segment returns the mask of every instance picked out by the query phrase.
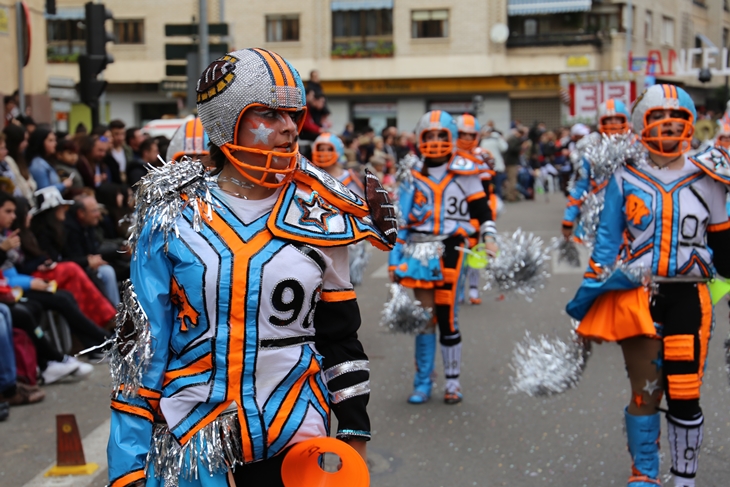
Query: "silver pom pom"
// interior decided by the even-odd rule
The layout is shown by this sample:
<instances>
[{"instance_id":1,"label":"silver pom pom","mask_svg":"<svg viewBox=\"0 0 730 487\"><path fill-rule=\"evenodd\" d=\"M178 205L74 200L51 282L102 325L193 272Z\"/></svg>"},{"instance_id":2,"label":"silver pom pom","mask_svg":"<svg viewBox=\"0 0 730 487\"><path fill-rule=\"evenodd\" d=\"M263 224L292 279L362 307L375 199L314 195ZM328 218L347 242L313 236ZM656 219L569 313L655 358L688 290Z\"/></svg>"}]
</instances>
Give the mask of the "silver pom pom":
<instances>
[{"instance_id":1,"label":"silver pom pom","mask_svg":"<svg viewBox=\"0 0 730 487\"><path fill-rule=\"evenodd\" d=\"M631 133L625 134L617 134L609 135L603 134L600 139L586 147L584 153L585 157L590 161L591 171L591 176L594 181L601 182L606 180L612 176L616 170L626 162L628 156L633 155L636 142L635 136Z\"/></svg>"},{"instance_id":2,"label":"silver pom pom","mask_svg":"<svg viewBox=\"0 0 730 487\"><path fill-rule=\"evenodd\" d=\"M544 288L545 281L549 276L547 263L550 259L550 254L553 250L552 246L545 247L542 240L531 233L526 234L519 228L510 238L502 235L497 235L498 255L491 260L483 272L486 280L485 290L495 289L504 292L512 292L524 296L528 301L532 300L531 296L539 289Z\"/></svg>"},{"instance_id":3,"label":"silver pom pom","mask_svg":"<svg viewBox=\"0 0 730 487\"><path fill-rule=\"evenodd\" d=\"M403 256L406 258L413 258L418 260L424 267L428 265L429 262L435 259L439 259L443 254L445 247L441 241L429 241L427 242L408 242L403 247Z\"/></svg>"},{"instance_id":4,"label":"silver pom pom","mask_svg":"<svg viewBox=\"0 0 730 487\"><path fill-rule=\"evenodd\" d=\"M385 304L381 314L380 326L386 327L391 331L396 333L417 334L424 330L431 321L432 317L430 310L422 307L420 302L412 299L406 289L399 284L389 284L390 299Z\"/></svg>"},{"instance_id":5,"label":"silver pom pom","mask_svg":"<svg viewBox=\"0 0 730 487\"><path fill-rule=\"evenodd\" d=\"M148 174L144 176L137 186L137 203L135 223L130 229L129 243L133 253L142 231L145 226L151 226L151 230L162 230L166 241L169 233L173 231L178 234L177 221L187 207L191 205L194 211L193 220L193 227L195 231L199 231L203 216L201 208L205 203L207 207L207 218L212 219L212 197L208 188L205 168L201 162L185 157L177 162L164 162L161 167L148 166Z\"/></svg>"},{"instance_id":6,"label":"silver pom pom","mask_svg":"<svg viewBox=\"0 0 730 487\"><path fill-rule=\"evenodd\" d=\"M420 159L414 154L409 153L398 162L396 173L396 180L401 183L413 184L413 176L411 171L418 168L421 163Z\"/></svg>"},{"instance_id":7,"label":"silver pom pom","mask_svg":"<svg viewBox=\"0 0 730 487\"><path fill-rule=\"evenodd\" d=\"M569 266L577 268L581 266L579 250L578 249L575 241L571 238L569 239L564 239L560 241L557 248L558 254L558 262L566 262Z\"/></svg>"},{"instance_id":8,"label":"silver pom pom","mask_svg":"<svg viewBox=\"0 0 730 487\"><path fill-rule=\"evenodd\" d=\"M364 240L353 245L349 246L349 258L350 280L354 286L360 285L363 281L365 269L366 269L370 259L370 247Z\"/></svg>"},{"instance_id":9,"label":"silver pom pom","mask_svg":"<svg viewBox=\"0 0 730 487\"><path fill-rule=\"evenodd\" d=\"M124 398L137 397L139 387L142 385L142 378L153 355L152 339L148 317L139 302L132 283L128 279L125 283L122 293L122 299L117 309L115 333L109 342L111 346L106 353L109 360L113 392L119 391ZM125 387L120 392L120 386Z\"/></svg>"},{"instance_id":10,"label":"silver pom pom","mask_svg":"<svg viewBox=\"0 0 730 487\"><path fill-rule=\"evenodd\" d=\"M516 344L511 361L510 367L514 372L514 376L510 377L512 393L522 392L532 396L549 396L561 393L576 386L580 380L591 352L591 342L577 335L575 331L578 323L573 320L573 328L571 340L566 342L558 338L549 338L544 335L539 335L535 340L528 331L520 344Z\"/></svg>"}]
</instances>

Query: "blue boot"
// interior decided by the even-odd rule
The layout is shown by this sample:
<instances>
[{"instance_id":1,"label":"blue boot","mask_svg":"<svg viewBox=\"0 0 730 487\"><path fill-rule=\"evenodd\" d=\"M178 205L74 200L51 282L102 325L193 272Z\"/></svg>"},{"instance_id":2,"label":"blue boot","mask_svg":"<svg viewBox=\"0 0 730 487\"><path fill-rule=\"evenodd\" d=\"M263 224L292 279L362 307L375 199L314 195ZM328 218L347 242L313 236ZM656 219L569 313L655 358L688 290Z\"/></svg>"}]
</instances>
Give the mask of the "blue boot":
<instances>
[{"instance_id":1,"label":"blue boot","mask_svg":"<svg viewBox=\"0 0 730 487\"><path fill-rule=\"evenodd\" d=\"M432 386L432 374L434 369L436 349L436 337L435 333L416 335L415 350L416 367L417 368L414 380L414 390L407 401L412 404L422 404L428 401L430 398Z\"/></svg>"},{"instance_id":2,"label":"blue boot","mask_svg":"<svg viewBox=\"0 0 730 487\"><path fill-rule=\"evenodd\" d=\"M625 419L629 453L632 458L632 474L628 482L628 487L653 487L660 486L659 475L659 443L661 422L659 413L647 416L635 416L630 414L625 409Z\"/></svg>"}]
</instances>

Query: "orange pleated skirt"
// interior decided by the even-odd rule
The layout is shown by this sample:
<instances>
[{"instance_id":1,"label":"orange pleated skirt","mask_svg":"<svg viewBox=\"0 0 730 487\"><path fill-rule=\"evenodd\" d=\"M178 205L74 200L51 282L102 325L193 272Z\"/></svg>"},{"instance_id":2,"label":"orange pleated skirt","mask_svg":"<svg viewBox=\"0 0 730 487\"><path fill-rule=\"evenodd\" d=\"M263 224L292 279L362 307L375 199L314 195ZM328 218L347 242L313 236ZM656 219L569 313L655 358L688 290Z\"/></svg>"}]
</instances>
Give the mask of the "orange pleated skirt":
<instances>
[{"instance_id":1,"label":"orange pleated skirt","mask_svg":"<svg viewBox=\"0 0 730 487\"><path fill-rule=\"evenodd\" d=\"M603 341L619 341L629 338L640 336L658 337L650 311L650 297L649 292L644 286L633 290L610 291L603 294L595 301L577 329L577 333L586 338Z\"/></svg>"}]
</instances>

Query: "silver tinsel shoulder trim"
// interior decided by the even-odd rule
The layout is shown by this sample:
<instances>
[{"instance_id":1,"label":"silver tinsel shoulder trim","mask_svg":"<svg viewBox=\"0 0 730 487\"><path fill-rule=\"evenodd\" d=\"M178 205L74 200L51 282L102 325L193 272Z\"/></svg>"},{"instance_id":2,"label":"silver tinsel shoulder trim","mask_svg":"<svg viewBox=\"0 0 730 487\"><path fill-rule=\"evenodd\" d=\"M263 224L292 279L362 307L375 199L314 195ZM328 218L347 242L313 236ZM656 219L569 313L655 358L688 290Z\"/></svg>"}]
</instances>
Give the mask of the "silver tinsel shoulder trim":
<instances>
[{"instance_id":1,"label":"silver tinsel shoulder trim","mask_svg":"<svg viewBox=\"0 0 730 487\"><path fill-rule=\"evenodd\" d=\"M365 240L352 245L348 247L349 256L350 281L356 287L361 284L363 280L365 271L370 259L370 247Z\"/></svg>"},{"instance_id":2,"label":"silver tinsel shoulder trim","mask_svg":"<svg viewBox=\"0 0 730 487\"><path fill-rule=\"evenodd\" d=\"M487 267L482 271L486 281L485 290L495 289L501 292L511 292L524 296L528 301L532 300L531 296L544 287L545 282L550 276L548 269L548 262L551 258L552 246L545 246L543 240L531 233L527 235L519 228L511 237L498 235L496 239L499 251L496 257L491 259Z\"/></svg>"},{"instance_id":3,"label":"silver tinsel shoulder trim","mask_svg":"<svg viewBox=\"0 0 730 487\"><path fill-rule=\"evenodd\" d=\"M582 338L575 331L579 322L573 321L573 328L570 341L566 342L556 337L551 339L543 335L533 338L530 333L526 332L522 342L516 344L511 361L510 366L515 375L510 378L512 393L522 392L532 396L549 396L561 393L576 386L580 380L591 352L591 342Z\"/></svg>"},{"instance_id":4,"label":"silver tinsel shoulder trim","mask_svg":"<svg viewBox=\"0 0 730 487\"><path fill-rule=\"evenodd\" d=\"M134 252L144 226L151 226L152 231L159 230L163 232L167 248L167 236L172 231L178 234L177 220L186 208L191 204L194 211L193 222L194 231L199 231L203 216L200 207L201 201L207 205L207 218L212 219L212 197L208 187L205 168L200 161L185 157L179 162L164 162L161 167L148 166L148 174L143 177L137 186L137 203L135 223L130 229L129 245Z\"/></svg>"},{"instance_id":5,"label":"silver tinsel shoulder trim","mask_svg":"<svg viewBox=\"0 0 730 487\"><path fill-rule=\"evenodd\" d=\"M425 329L432 319L431 311L422 307L420 302L412 299L406 289L401 284L388 284L389 289L390 299L385 304L381 314L380 326L386 327L391 331L396 333L417 334Z\"/></svg>"},{"instance_id":6,"label":"silver tinsel shoulder trim","mask_svg":"<svg viewBox=\"0 0 730 487\"><path fill-rule=\"evenodd\" d=\"M231 468L244 463L240 438L240 428L236 413L228 413L220 416L193 435L185 445L181 446L171 433L166 424L155 424L152 445L147 457L146 475L149 479L153 474L156 478L164 479L164 487L177 487L181 478L190 481L204 475L210 476L226 472ZM199 470L199 461L206 470Z\"/></svg>"},{"instance_id":7,"label":"silver tinsel shoulder trim","mask_svg":"<svg viewBox=\"0 0 730 487\"><path fill-rule=\"evenodd\" d=\"M413 184L413 176L411 171L418 168L421 163L420 159L415 155L410 153L398 161L396 173L396 181L399 183Z\"/></svg>"},{"instance_id":8,"label":"silver tinsel shoulder trim","mask_svg":"<svg viewBox=\"0 0 730 487\"><path fill-rule=\"evenodd\" d=\"M107 350L106 354L109 359L113 392L118 391L123 384L124 388L120 393L124 398L137 397L139 386L142 386L142 378L153 355L151 333L148 317L140 305L132 283L128 280L124 284L121 301L117 308L115 335L110 339L112 347Z\"/></svg>"},{"instance_id":9,"label":"silver tinsel shoulder trim","mask_svg":"<svg viewBox=\"0 0 730 487\"><path fill-rule=\"evenodd\" d=\"M594 244L600 220L600 216L604 206L605 194L602 190L600 193L588 193L583 197L580 209L579 223L579 227L582 231L581 240L588 248L592 248Z\"/></svg>"}]
</instances>

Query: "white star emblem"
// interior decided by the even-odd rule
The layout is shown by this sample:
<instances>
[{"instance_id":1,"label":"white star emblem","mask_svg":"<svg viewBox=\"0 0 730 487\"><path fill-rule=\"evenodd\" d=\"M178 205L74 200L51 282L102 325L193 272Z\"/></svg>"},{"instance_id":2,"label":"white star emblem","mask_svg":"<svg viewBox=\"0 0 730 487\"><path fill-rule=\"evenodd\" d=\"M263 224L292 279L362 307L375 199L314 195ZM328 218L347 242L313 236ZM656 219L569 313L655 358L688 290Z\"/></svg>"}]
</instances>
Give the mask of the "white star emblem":
<instances>
[{"instance_id":1,"label":"white star emblem","mask_svg":"<svg viewBox=\"0 0 730 487\"><path fill-rule=\"evenodd\" d=\"M650 396L651 395L657 390L661 388L658 385L658 379L656 379L653 381L646 380L646 384L642 390L647 392Z\"/></svg>"},{"instance_id":2,"label":"white star emblem","mask_svg":"<svg viewBox=\"0 0 730 487\"><path fill-rule=\"evenodd\" d=\"M254 144L261 142L264 144L269 144L269 138L270 134L275 130L267 128L262 122L259 126L257 129L249 129L255 136L253 143Z\"/></svg>"}]
</instances>

